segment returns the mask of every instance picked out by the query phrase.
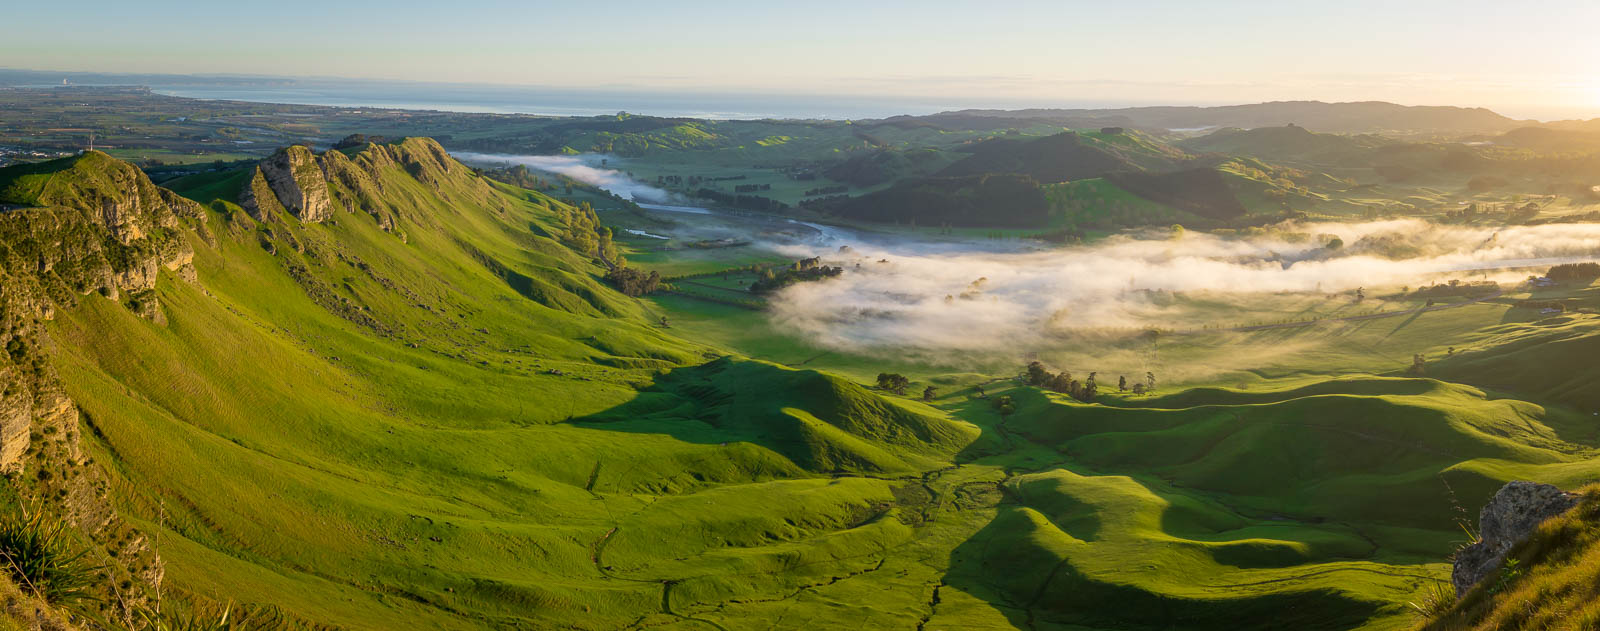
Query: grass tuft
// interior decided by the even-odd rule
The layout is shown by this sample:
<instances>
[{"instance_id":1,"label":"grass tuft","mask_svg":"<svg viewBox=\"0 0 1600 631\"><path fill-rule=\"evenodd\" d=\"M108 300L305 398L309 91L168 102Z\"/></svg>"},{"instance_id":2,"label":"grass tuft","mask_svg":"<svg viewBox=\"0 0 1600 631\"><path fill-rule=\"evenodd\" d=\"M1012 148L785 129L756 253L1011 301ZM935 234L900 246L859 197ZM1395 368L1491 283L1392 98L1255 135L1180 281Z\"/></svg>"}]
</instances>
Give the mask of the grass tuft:
<instances>
[{"instance_id":1,"label":"grass tuft","mask_svg":"<svg viewBox=\"0 0 1600 631\"><path fill-rule=\"evenodd\" d=\"M41 512L30 516L25 513L0 520L0 563L4 563L12 579L22 588L33 595L53 604L68 605L97 599L92 590L96 582L96 574L100 568L86 560L86 550L74 551L62 522L47 522Z\"/></svg>"}]
</instances>

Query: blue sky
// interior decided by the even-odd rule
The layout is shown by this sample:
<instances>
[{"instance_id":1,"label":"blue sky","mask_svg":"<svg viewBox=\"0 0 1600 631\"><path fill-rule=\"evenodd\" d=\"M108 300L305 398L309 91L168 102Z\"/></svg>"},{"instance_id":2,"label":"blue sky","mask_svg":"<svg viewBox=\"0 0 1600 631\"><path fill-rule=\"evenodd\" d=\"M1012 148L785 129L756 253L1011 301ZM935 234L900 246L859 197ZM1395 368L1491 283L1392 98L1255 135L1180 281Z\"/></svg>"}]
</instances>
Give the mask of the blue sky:
<instances>
[{"instance_id":1,"label":"blue sky","mask_svg":"<svg viewBox=\"0 0 1600 631\"><path fill-rule=\"evenodd\" d=\"M924 96L973 95L975 102L1225 103L1304 98L1487 106L1524 116L1600 115L1600 44L1592 34L1600 18L1600 3L1402 0L1325 3L1232 1L880 2L435 2L402 7L397 2L281 0L249 3L76 0L70 4L30 2L7 8L11 26L0 40L0 67L103 72L222 73L352 77L581 87Z\"/></svg>"}]
</instances>

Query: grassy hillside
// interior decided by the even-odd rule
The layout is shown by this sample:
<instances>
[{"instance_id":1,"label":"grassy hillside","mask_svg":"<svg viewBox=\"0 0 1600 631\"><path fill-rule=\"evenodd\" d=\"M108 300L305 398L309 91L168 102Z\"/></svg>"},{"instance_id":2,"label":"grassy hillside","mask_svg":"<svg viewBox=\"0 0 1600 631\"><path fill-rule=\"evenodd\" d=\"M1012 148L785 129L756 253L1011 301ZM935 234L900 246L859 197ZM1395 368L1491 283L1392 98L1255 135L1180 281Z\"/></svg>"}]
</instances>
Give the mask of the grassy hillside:
<instances>
[{"instance_id":1,"label":"grassy hillside","mask_svg":"<svg viewBox=\"0 0 1600 631\"><path fill-rule=\"evenodd\" d=\"M162 277L152 294L164 321L145 320L116 301L90 298L50 323L57 368L84 417L93 452L113 475L113 502L163 542L168 595L279 610L290 619L356 628L499 626L613 628L689 605L698 594L767 593L855 571L860 550L882 550L910 535L875 519L894 498L887 480L831 482L821 473L916 471L948 458L976 433L930 409L888 402L847 382L758 363L726 361L699 369L707 350L665 335L648 309L597 282L602 267L556 242L560 202L485 181L420 140L356 150L346 158L358 167L328 183L346 209L322 224L303 224L280 209L256 222L228 197L205 199L205 228L186 231L199 282ZM810 569L770 580L740 574L799 553ZM781 407L739 398L762 380L796 395ZM681 511L711 497L720 508L689 529ZM191 194L239 189L208 177L178 184ZM665 578L622 578L661 563ZM680 578L713 571L717 578L679 586ZM757 432L745 422L755 412L768 415ZM364 200L363 186L382 194Z\"/></svg>"},{"instance_id":2,"label":"grassy hillside","mask_svg":"<svg viewBox=\"0 0 1600 631\"><path fill-rule=\"evenodd\" d=\"M1431 588L1460 537L1455 510L1516 477L1573 485L1596 478L1596 437L1579 389L1544 378L1494 380L1497 362L1530 363L1522 339L1549 339L1568 364L1589 348L1589 320L1519 320L1499 302L1432 315L1411 329L1364 322L1331 331L1269 330L1175 345L1165 361L1216 362L1216 346L1243 356L1270 342L1302 350L1253 365L1250 385L1163 390L1157 397L1109 393L1088 405L993 374L955 373L900 357L833 358L778 335L762 314L741 309L668 310L679 297L628 298L601 282L607 264L570 247L573 208L544 194L487 180L423 138L320 155L294 179L321 177L333 212L323 221L301 221L251 169L185 177L149 194L185 209L149 231L180 242L194 274L157 274L141 292L99 292L87 285L52 315L41 347L79 415L84 448L106 479L105 497L162 555L161 594L175 606L211 612L228 606L288 628L888 628L1170 628L1232 628L1279 623L1304 628L1398 628L1412 621L1404 603ZM1474 384L1372 374L1400 367L1366 348L1408 349L1459 341L1463 352L1430 364L1430 375ZM45 169L0 172L21 199L43 199L50 173L119 171L118 163L95 156ZM905 370L921 386L938 386L926 401L860 385L881 370ZM88 203L93 176L53 197L67 209ZM247 197L258 201L258 219L238 204ZM7 260L11 274L37 269Z\"/></svg>"}]
</instances>

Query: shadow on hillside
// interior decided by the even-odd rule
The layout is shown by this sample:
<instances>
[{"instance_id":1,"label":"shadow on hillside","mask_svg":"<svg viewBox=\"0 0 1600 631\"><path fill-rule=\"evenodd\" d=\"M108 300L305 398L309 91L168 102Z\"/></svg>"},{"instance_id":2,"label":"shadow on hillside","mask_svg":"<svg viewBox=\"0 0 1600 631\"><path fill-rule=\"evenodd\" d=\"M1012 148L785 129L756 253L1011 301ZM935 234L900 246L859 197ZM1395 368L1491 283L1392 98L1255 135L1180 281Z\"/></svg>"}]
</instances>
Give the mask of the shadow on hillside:
<instances>
[{"instance_id":1,"label":"shadow on hillside","mask_svg":"<svg viewBox=\"0 0 1600 631\"><path fill-rule=\"evenodd\" d=\"M684 442L730 447L727 451L701 458L740 468L752 477L796 476L802 473L902 477L915 474L949 460L972 440L971 432L962 425L879 396L857 384L822 372L790 369L765 362L724 358L701 365L677 368L665 374L631 400L612 409L565 422L575 426L606 431L665 435Z\"/></svg>"},{"instance_id":2,"label":"shadow on hillside","mask_svg":"<svg viewBox=\"0 0 1600 631\"><path fill-rule=\"evenodd\" d=\"M1009 499L998 502L996 518L952 551L944 583L991 604L1016 628L1040 628L1041 624L1124 629L1207 629L1230 630L1244 628L1351 629L1369 621L1383 606L1379 603L1357 599L1330 587L1213 598L1188 598L1151 591L1135 585L1096 579L1084 573L1063 551L1075 556L1112 555L1118 551L1094 549L1099 544L1075 542ZM1177 577L1159 573L1143 573L1140 582L1171 585L1216 583L1216 577L1197 576ZM1143 559L1122 557L1111 560L1128 567L1143 563Z\"/></svg>"}]
</instances>

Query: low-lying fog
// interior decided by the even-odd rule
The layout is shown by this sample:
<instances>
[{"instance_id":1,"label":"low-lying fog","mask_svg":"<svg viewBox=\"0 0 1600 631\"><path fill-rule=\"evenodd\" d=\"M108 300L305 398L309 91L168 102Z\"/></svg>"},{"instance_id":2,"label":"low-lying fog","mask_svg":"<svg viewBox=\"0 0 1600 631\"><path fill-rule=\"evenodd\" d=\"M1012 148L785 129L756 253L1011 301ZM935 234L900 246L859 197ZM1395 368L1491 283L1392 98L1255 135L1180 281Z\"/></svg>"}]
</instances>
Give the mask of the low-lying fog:
<instances>
[{"instance_id":1,"label":"low-lying fog","mask_svg":"<svg viewBox=\"0 0 1600 631\"><path fill-rule=\"evenodd\" d=\"M1206 324L1248 324L1253 316L1243 311L1229 319L1196 322L1193 307L1180 305L1174 295L1202 294L1212 301L1227 294L1249 303L1251 296L1299 292L1318 294L1413 287L1445 279L1518 281L1529 274L1508 269L1587 259L1600 252L1600 225L1553 225L1494 229L1438 226L1417 219L1366 223L1281 225L1256 236L1222 237L1197 232L1116 236L1092 245L1022 253L927 253L912 247L853 246L842 252L836 247L789 245L775 248L796 257L816 256L847 269L838 279L794 285L775 297L772 314L780 323L827 346L842 349L893 347L932 351L976 351L993 348L999 339L1021 348L1066 330L1127 327L1196 328ZM1343 245L1328 247L1337 238Z\"/></svg>"},{"instance_id":2,"label":"low-lying fog","mask_svg":"<svg viewBox=\"0 0 1600 631\"><path fill-rule=\"evenodd\" d=\"M1600 254L1600 225L1568 224L1502 228L1443 226L1420 220L1285 224L1234 236L1159 230L1115 236L1087 246L1051 247L1029 241L960 240L945 236L903 236L888 232L862 231L743 213L706 212L610 169L576 157L467 156L561 173L642 201L669 200L677 206L645 205L655 212L672 213L672 229L651 229L656 235L681 239L714 228L720 236L744 229L743 240L794 258L817 257L846 269L837 279L795 284L772 297L771 317L778 327L832 349L870 353L890 349L910 355L1029 352L1073 331L1153 327L1178 330L1269 322L1275 311L1295 302L1286 295L1323 299L1364 289L1369 298L1340 316L1382 308L1384 295L1448 279L1518 282L1552 264L1593 259Z\"/></svg>"},{"instance_id":3,"label":"low-lying fog","mask_svg":"<svg viewBox=\"0 0 1600 631\"><path fill-rule=\"evenodd\" d=\"M666 191L635 180L622 171L605 166L602 161L610 158L596 154L562 155L543 156L533 155L488 154L471 152L455 152L453 156L465 163L500 165L522 165L534 170L566 176L576 181L601 188L628 199L640 202L665 203L673 201L673 196Z\"/></svg>"}]
</instances>

